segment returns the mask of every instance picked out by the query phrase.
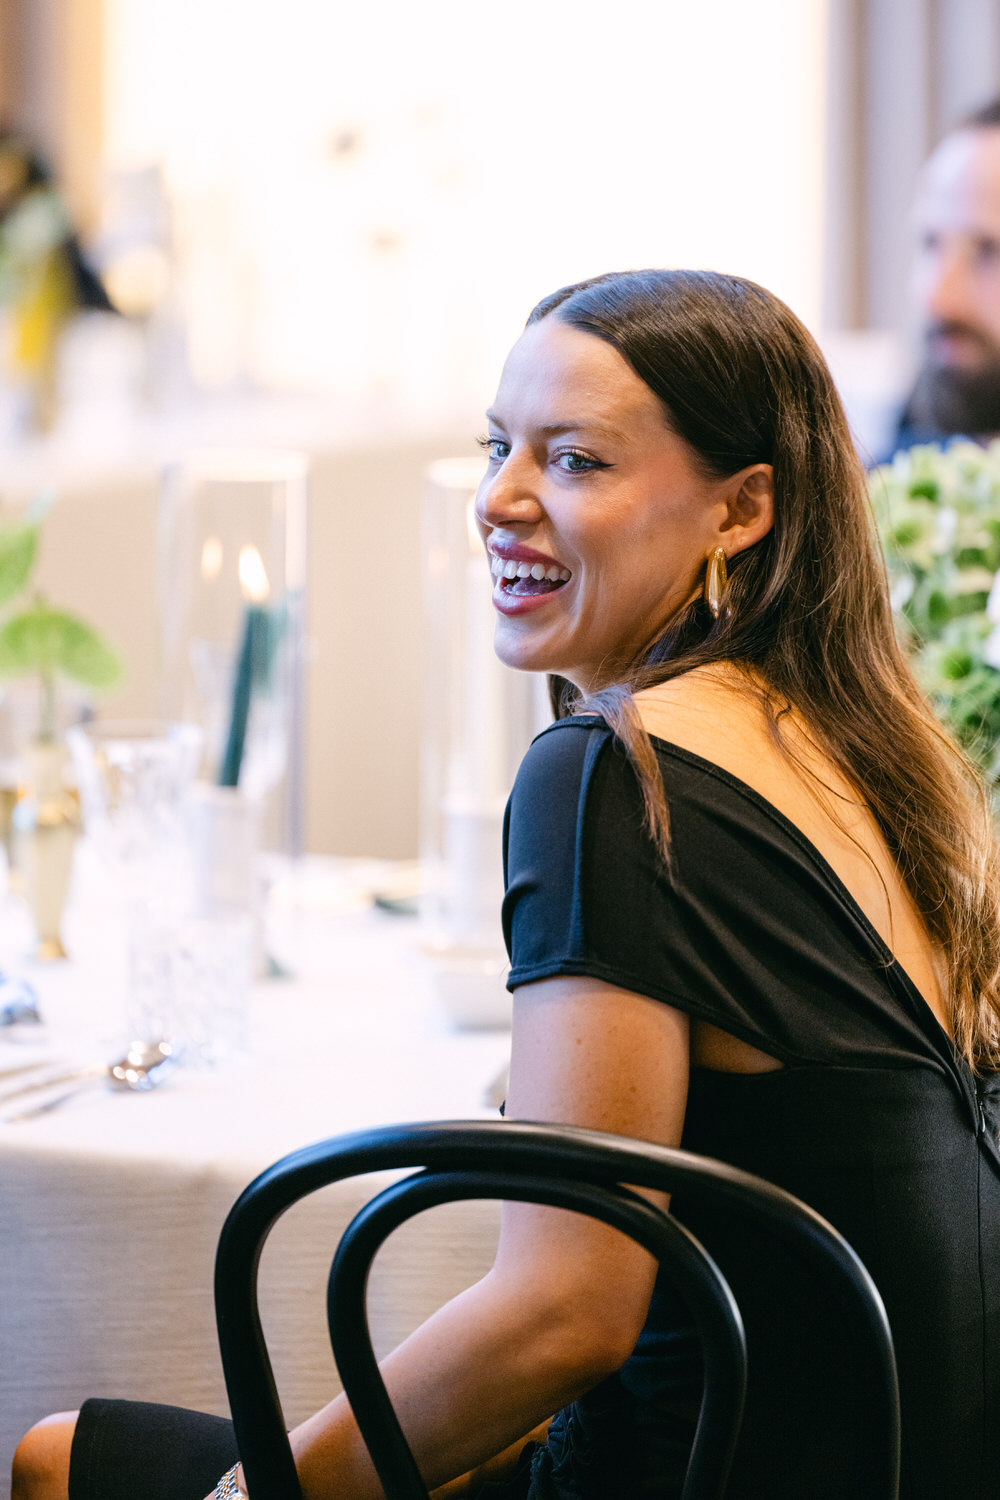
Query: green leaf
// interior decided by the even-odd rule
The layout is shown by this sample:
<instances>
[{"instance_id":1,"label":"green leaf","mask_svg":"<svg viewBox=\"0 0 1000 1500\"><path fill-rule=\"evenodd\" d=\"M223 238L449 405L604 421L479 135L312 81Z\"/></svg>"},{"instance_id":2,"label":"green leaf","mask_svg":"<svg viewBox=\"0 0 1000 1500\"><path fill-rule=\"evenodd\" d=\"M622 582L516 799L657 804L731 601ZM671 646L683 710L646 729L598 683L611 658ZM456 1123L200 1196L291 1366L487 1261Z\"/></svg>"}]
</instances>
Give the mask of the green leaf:
<instances>
[{"instance_id":1,"label":"green leaf","mask_svg":"<svg viewBox=\"0 0 1000 1500\"><path fill-rule=\"evenodd\" d=\"M944 678L952 680L966 678L973 672L974 662L971 652L954 649L945 653L940 660L940 669Z\"/></svg>"},{"instance_id":2,"label":"green leaf","mask_svg":"<svg viewBox=\"0 0 1000 1500\"><path fill-rule=\"evenodd\" d=\"M986 607L988 596L988 592L984 590L980 591L973 590L968 592L956 592L950 599L950 614L951 618L982 615Z\"/></svg>"},{"instance_id":3,"label":"green leaf","mask_svg":"<svg viewBox=\"0 0 1000 1500\"><path fill-rule=\"evenodd\" d=\"M38 603L12 619L0 630L0 678L35 673L58 673L88 688L103 690L114 686L121 676L121 664L116 654L95 631L74 616L52 609L42 603Z\"/></svg>"},{"instance_id":4,"label":"green leaf","mask_svg":"<svg viewBox=\"0 0 1000 1500\"><path fill-rule=\"evenodd\" d=\"M36 526L17 525L0 527L0 604L6 603L24 587L31 573L37 552L38 530Z\"/></svg>"},{"instance_id":5,"label":"green leaf","mask_svg":"<svg viewBox=\"0 0 1000 1500\"><path fill-rule=\"evenodd\" d=\"M953 553L953 559L958 570L973 569L981 570L988 569L989 560L988 550L985 546L960 546ZM994 567L990 572L996 572ZM987 592L989 585L987 581Z\"/></svg>"},{"instance_id":6,"label":"green leaf","mask_svg":"<svg viewBox=\"0 0 1000 1500\"><path fill-rule=\"evenodd\" d=\"M940 589L935 589L928 596L926 602L926 610L928 621L934 626L941 626L952 617L951 599Z\"/></svg>"},{"instance_id":7,"label":"green leaf","mask_svg":"<svg viewBox=\"0 0 1000 1500\"><path fill-rule=\"evenodd\" d=\"M922 538L925 529L917 518L912 517L903 520L892 529L890 533L891 539L897 548L904 549L911 547Z\"/></svg>"}]
</instances>

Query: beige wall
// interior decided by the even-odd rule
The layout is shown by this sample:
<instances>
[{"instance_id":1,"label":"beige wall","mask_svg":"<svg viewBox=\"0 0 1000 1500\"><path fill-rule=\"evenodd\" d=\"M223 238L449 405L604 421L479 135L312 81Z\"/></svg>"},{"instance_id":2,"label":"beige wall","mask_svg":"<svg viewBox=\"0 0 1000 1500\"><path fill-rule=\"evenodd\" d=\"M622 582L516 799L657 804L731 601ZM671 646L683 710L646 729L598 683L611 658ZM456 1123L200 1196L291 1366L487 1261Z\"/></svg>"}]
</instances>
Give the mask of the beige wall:
<instances>
[{"instance_id":1,"label":"beige wall","mask_svg":"<svg viewBox=\"0 0 1000 1500\"><path fill-rule=\"evenodd\" d=\"M407 858L416 853L421 651L420 509L427 463L462 446L443 441L435 446L321 453L314 458L310 495L308 633L311 645L307 687L306 786L306 838L311 851ZM69 472L58 484L60 499L46 520L38 584L57 602L84 615L105 631L126 658L127 681L101 708L102 715L145 715L157 712L158 616L156 602L156 475L152 466L83 479ZM31 491L7 482L6 497L23 502Z\"/></svg>"}]
</instances>

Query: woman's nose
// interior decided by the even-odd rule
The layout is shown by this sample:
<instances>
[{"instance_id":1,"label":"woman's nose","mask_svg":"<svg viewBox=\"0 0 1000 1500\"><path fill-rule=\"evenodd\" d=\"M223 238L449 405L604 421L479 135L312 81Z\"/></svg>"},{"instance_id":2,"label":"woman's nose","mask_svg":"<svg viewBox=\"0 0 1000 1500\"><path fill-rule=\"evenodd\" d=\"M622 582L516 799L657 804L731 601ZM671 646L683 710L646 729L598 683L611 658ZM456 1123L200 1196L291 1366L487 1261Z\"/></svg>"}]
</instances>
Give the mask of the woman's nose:
<instances>
[{"instance_id":1,"label":"woman's nose","mask_svg":"<svg viewBox=\"0 0 1000 1500\"><path fill-rule=\"evenodd\" d=\"M530 461L518 459L511 455L495 470L487 473L478 489L475 509L477 518L482 526L493 528L536 522L542 512L537 483L537 471Z\"/></svg>"}]
</instances>

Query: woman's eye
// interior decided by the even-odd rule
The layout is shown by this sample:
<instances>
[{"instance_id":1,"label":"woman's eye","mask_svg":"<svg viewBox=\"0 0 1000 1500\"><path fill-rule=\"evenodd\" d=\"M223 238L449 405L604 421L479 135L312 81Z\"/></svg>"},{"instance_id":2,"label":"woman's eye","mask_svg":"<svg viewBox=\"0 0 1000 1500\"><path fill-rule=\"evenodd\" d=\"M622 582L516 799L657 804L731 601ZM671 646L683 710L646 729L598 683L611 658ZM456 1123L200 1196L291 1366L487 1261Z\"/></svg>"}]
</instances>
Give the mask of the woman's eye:
<instances>
[{"instance_id":1,"label":"woman's eye","mask_svg":"<svg viewBox=\"0 0 1000 1500\"><path fill-rule=\"evenodd\" d=\"M478 443L486 452L490 462L502 463L509 456L510 446L506 441L495 437L483 436L478 439Z\"/></svg>"},{"instance_id":2,"label":"woman's eye","mask_svg":"<svg viewBox=\"0 0 1000 1500\"><path fill-rule=\"evenodd\" d=\"M565 472L578 473L607 468L608 465L583 452L571 450L557 454L556 462Z\"/></svg>"}]
</instances>

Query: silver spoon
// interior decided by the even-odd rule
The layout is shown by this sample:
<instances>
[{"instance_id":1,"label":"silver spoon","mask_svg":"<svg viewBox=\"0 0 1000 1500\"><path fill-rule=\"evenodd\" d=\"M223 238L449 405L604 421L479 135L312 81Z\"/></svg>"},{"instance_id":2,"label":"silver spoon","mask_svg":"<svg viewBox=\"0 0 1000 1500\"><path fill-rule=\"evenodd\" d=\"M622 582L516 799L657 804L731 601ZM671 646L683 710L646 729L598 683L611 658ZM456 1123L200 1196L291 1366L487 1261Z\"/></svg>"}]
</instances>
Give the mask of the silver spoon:
<instances>
[{"instance_id":1,"label":"silver spoon","mask_svg":"<svg viewBox=\"0 0 1000 1500\"><path fill-rule=\"evenodd\" d=\"M124 1058L109 1065L99 1062L53 1070L51 1064L29 1064L12 1070L2 1076L8 1077L20 1072L35 1070L36 1076L28 1082L0 1090L0 1107L27 1094L49 1089L59 1084L92 1078L100 1078L108 1074L115 1076L114 1069L121 1068L123 1077L130 1067L147 1068L173 1053L169 1042L146 1043L134 1041ZM41 1074L37 1072L38 1067L45 1069Z\"/></svg>"},{"instance_id":2,"label":"silver spoon","mask_svg":"<svg viewBox=\"0 0 1000 1500\"><path fill-rule=\"evenodd\" d=\"M113 1090L145 1092L159 1085L177 1065L178 1054L168 1040L153 1043L133 1042L123 1057L107 1065L96 1065L58 1078L32 1084L15 1091L18 1096L74 1079L74 1087L23 1110L3 1116L3 1123L13 1123L33 1118L53 1110L74 1097L90 1083L103 1078Z\"/></svg>"}]
</instances>

